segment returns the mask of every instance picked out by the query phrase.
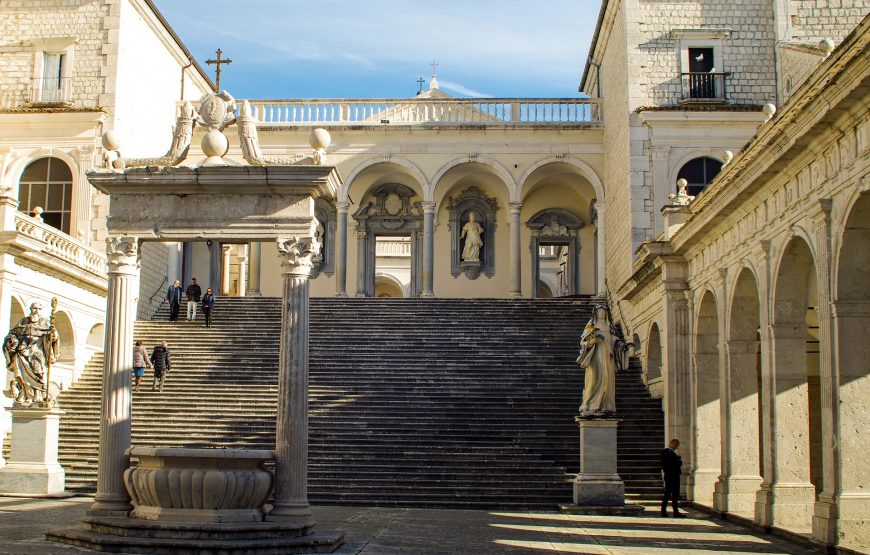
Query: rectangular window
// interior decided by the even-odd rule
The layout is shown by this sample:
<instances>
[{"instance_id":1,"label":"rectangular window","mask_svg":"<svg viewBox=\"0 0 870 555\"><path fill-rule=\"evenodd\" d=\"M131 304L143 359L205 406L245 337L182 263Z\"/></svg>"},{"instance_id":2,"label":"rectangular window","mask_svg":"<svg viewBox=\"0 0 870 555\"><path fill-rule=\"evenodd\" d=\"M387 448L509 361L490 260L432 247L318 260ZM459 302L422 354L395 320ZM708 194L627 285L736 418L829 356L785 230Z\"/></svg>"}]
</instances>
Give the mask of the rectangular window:
<instances>
[{"instance_id":1,"label":"rectangular window","mask_svg":"<svg viewBox=\"0 0 870 555\"><path fill-rule=\"evenodd\" d=\"M688 52L689 60L689 70L688 81L689 91L689 98L698 99L711 99L718 98L714 62L714 48L689 48Z\"/></svg>"},{"instance_id":2,"label":"rectangular window","mask_svg":"<svg viewBox=\"0 0 870 555\"><path fill-rule=\"evenodd\" d=\"M65 54L61 53L43 53L43 69L40 87L40 101L45 102L61 102L69 100L68 96L66 92L69 88L64 75Z\"/></svg>"}]
</instances>

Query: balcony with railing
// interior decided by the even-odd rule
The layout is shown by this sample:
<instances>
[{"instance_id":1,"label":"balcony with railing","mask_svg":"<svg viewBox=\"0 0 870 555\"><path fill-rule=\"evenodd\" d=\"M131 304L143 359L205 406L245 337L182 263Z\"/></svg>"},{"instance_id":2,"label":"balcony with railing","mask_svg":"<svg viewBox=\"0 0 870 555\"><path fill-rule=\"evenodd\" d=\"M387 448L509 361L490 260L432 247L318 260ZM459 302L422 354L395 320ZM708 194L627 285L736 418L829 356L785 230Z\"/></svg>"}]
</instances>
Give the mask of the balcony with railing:
<instances>
[{"instance_id":1,"label":"balcony with railing","mask_svg":"<svg viewBox=\"0 0 870 555\"><path fill-rule=\"evenodd\" d=\"M410 258L411 254L411 244L409 238L382 238L378 237L376 243L376 257L383 258Z\"/></svg>"},{"instance_id":2,"label":"balcony with railing","mask_svg":"<svg viewBox=\"0 0 870 555\"><path fill-rule=\"evenodd\" d=\"M55 228L36 218L17 211L15 215L15 230L22 240L19 240L21 255L51 269L52 273L57 273L104 288L107 282L107 264L105 255Z\"/></svg>"},{"instance_id":3,"label":"balcony with railing","mask_svg":"<svg viewBox=\"0 0 870 555\"><path fill-rule=\"evenodd\" d=\"M681 73L682 92L681 103L723 103L727 101L726 78L730 77L730 73L699 72Z\"/></svg>"},{"instance_id":4,"label":"balcony with railing","mask_svg":"<svg viewBox=\"0 0 870 555\"><path fill-rule=\"evenodd\" d=\"M64 105L72 103L72 78L68 77L56 77L52 78L34 78L32 82L30 98L30 103L34 105Z\"/></svg>"},{"instance_id":5,"label":"balcony with railing","mask_svg":"<svg viewBox=\"0 0 870 555\"><path fill-rule=\"evenodd\" d=\"M254 115L260 124L270 126L308 126L337 125L363 126L400 125L463 125L498 126L587 126L601 123L601 100L596 98L558 99L479 98L413 99L322 99L300 100L249 100Z\"/></svg>"}]
</instances>

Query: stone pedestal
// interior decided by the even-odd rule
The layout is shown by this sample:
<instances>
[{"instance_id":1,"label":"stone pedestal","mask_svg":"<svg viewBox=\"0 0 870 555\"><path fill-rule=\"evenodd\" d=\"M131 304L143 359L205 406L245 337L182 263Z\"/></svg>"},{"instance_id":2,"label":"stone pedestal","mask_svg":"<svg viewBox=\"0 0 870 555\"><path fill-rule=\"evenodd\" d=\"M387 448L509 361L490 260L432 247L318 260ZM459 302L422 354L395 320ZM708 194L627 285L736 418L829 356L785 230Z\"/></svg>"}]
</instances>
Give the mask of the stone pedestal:
<instances>
[{"instance_id":1,"label":"stone pedestal","mask_svg":"<svg viewBox=\"0 0 870 555\"><path fill-rule=\"evenodd\" d=\"M64 494L65 484L64 471L57 460L59 426L61 410L54 408L18 408L12 410L12 424L10 458L0 472L0 493L29 496L55 496Z\"/></svg>"},{"instance_id":2,"label":"stone pedestal","mask_svg":"<svg viewBox=\"0 0 870 555\"><path fill-rule=\"evenodd\" d=\"M573 505L561 506L563 513L607 513L616 514L642 512L643 506L626 505L624 484L617 472L617 433L619 420L615 418L588 418L576 417L580 430L580 469L573 485Z\"/></svg>"}]
</instances>

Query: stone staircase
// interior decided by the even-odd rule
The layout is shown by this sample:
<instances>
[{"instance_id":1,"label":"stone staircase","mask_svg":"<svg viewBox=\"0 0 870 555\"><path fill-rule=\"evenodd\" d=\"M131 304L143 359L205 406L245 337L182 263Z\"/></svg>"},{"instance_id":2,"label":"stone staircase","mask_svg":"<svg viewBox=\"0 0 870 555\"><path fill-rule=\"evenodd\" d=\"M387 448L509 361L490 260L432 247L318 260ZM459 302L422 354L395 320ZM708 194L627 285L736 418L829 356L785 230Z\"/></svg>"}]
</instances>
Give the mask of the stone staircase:
<instances>
[{"instance_id":1,"label":"stone staircase","mask_svg":"<svg viewBox=\"0 0 870 555\"><path fill-rule=\"evenodd\" d=\"M580 331L589 316L593 302L590 298L541 300L374 299L327 299L311 300L310 423L309 499L315 504L471 508L552 508L571 499L570 473L578 472L578 430L573 420L580 402L583 375L575 365ZM163 392L151 392L149 374L133 397L133 445L190 447L271 448L274 444L280 302L271 298L223 298L219 300L212 329L205 329L201 321L168 323L165 305L152 321L137 322L135 335L150 349L161 340L168 340L174 365ZM619 469L630 497L643 501L660 496L658 454L664 441L661 402L649 398L636 367L617 376L617 408L622 418L618 447ZM60 459L67 472L67 489L78 494L95 492L102 356L96 356L74 387L60 395L59 404L66 411L61 424Z\"/></svg>"}]
</instances>

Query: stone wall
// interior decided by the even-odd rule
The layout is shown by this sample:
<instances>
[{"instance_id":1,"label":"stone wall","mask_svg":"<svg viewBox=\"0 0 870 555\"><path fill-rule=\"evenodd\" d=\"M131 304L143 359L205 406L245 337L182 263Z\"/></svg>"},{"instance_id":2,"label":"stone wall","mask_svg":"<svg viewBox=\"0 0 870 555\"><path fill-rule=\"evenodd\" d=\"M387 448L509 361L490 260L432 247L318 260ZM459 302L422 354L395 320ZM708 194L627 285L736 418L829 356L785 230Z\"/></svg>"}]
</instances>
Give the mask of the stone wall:
<instances>
[{"instance_id":1,"label":"stone wall","mask_svg":"<svg viewBox=\"0 0 870 555\"><path fill-rule=\"evenodd\" d=\"M34 76L34 57L46 47L52 52L58 47L55 41L73 39L72 52L74 63L71 73L73 92L72 100L75 107L95 107L100 105L99 98L104 91L101 67L104 63L103 48L109 39L104 24L110 2L87 0L5 0L0 7L0 108L20 107L29 100L31 83Z\"/></svg>"},{"instance_id":2,"label":"stone wall","mask_svg":"<svg viewBox=\"0 0 870 555\"><path fill-rule=\"evenodd\" d=\"M141 244L140 249L141 256L140 263L139 299L136 319L150 319L165 297L165 292L168 285L167 269L170 250L167 244L155 242L146 242Z\"/></svg>"},{"instance_id":3,"label":"stone wall","mask_svg":"<svg viewBox=\"0 0 870 555\"><path fill-rule=\"evenodd\" d=\"M789 33L791 40L813 44L825 38L829 38L837 44L870 13L870 0L790 0Z\"/></svg>"}]
</instances>

